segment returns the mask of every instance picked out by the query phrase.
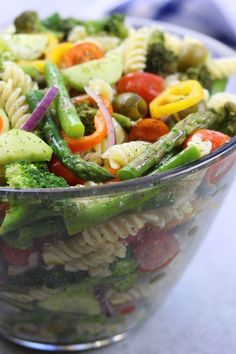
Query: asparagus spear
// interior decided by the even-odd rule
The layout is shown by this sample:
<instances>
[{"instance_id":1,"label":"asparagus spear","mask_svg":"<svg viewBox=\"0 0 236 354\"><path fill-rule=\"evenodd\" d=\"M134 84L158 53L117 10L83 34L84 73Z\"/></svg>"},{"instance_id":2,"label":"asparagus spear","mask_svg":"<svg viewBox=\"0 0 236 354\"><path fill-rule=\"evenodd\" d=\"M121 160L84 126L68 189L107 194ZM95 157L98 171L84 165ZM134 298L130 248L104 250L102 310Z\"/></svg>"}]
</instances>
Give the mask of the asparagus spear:
<instances>
[{"instance_id":1,"label":"asparagus spear","mask_svg":"<svg viewBox=\"0 0 236 354\"><path fill-rule=\"evenodd\" d=\"M130 179L139 177L143 175L161 160L163 156L177 146L179 146L183 143L187 136L191 134L196 130L200 128L207 128L213 124L216 121L217 117L214 113L210 112L206 112L204 113L194 113L189 115L184 119L179 122L174 126L170 132L161 138L156 142L148 147L143 153L129 164L118 171L118 177L122 180Z\"/></svg>"},{"instance_id":2,"label":"asparagus spear","mask_svg":"<svg viewBox=\"0 0 236 354\"><path fill-rule=\"evenodd\" d=\"M66 134L71 138L78 138L84 135L85 128L79 117L75 108L71 101L65 85L63 78L61 74L55 65L51 63L46 63L45 70L46 80L49 86L56 86L59 90L58 94L56 98L56 107L59 119L62 127Z\"/></svg>"},{"instance_id":3,"label":"asparagus spear","mask_svg":"<svg viewBox=\"0 0 236 354\"><path fill-rule=\"evenodd\" d=\"M57 125L52 116L50 112L47 112L43 121L41 121L40 127L45 138L47 142L52 148L53 152L62 163L66 167L70 170L77 176L81 177L85 180L91 180L96 182L100 182L108 180L114 178L105 169L95 163L85 161L81 158L72 154L67 144L61 135ZM33 111L42 99L43 95L40 91L36 90L27 92L27 100L29 104L31 110Z\"/></svg>"},{"instance_id":4,"label":"asparagus spear","mask_svg":"<svg viewBox=\"0 0 236 354\"><path fill-rule=\"evenodd\" d=\"M193 145L188 147L176 155L172 157L151 173L150 175L156 175L174 168L180 167L190 163L195 160L199 159L202 155L201 151L198 147Z\"/></svg>"}]
</instances>

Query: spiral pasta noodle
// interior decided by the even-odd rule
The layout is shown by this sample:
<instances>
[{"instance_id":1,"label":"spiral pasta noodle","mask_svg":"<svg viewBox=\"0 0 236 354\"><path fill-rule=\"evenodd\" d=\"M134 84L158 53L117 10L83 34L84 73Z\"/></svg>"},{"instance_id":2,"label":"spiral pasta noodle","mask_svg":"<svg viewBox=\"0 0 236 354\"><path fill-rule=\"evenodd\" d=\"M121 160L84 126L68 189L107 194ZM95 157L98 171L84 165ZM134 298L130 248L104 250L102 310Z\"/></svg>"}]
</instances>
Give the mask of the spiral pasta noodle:
<instances>
[{"instance_id":1,"label":"spiral pasta noodle","mask_svg":"<svg viewBox=\"0 0 236 354\"><path fill-rule=\"evenodd\" d=\"M151 145L147 142L139 141L135 141L131 142L115 145L110 148L102 154L102 158L104 159L108 159L109 163L111 167L117 169L125 166L137 157L145 150L148 145Z\"/></svg>"},{"instance_id":2,"label":"spiral pasta noodle","mask_svg":"<svg viewBox=\"0 0 236 354\"><path fill-rule=\"evenodd\" d=\"M9 78L8 82L0 81L0 107L4 109L8 116L10 120L11 126L13 128L19 128L28 120L31 115L29 112L29 107L24 96L20 87L14 89L13 80Z\"/></svg>"},{"instance_id":3,"label":"spiral pasta noodle","mask_svg":"<svg viewBox=\"0 0 236 354\"><path fill-rule=\"evenodd\" d=\"M66 270L71 271L82 270L89 271L91 275L100 274L101 269L102 267L103 274L108 274L108 265L113 262L116 258L124 258L126 254L126 247L125 243L120 241L126 239L130 236L136 236L139 230L143 228L146 223L154 222L163 228L165 221L157 215L150 213L144 214L137 214L126 216L122 216L108 221L102 224L84 231L80 234L68 240L64 241L59 240L55 242L46 245L43 252L43 259L49 268L53 268L57 265L64 265ZM95 268L97 267L101 267L100 270Z\"/></svg>"},{"instance_id":4,"label":"spiral pasta noodle","mask_svg":"<svg viewBox=\"0 0 236 354\"><path fill-rule=\"evenodd\" d=\"M21 302L24 303L35 301L40 301L44 300L52 295L57 294L55 293L60 292L60 289L56 289L48 288L44 286L45 287L39 288L34 288L30 289L28 293L24 293L16 292L18 293L12 292L2 292L2 295L8 299Z\"/></svg>"},{"instance_id":5,"label":"spiral pasta noodle","mask_svg":"<svg viewBox=\"0 0 236 354\"><path fill-rule=\"evenodd\" d=\"M2 75L2 81L7 82L11 79L12 81L13 88L21 88L22 92L23 96L24 95L31 89L35 86L30 76L24 73L25 72L14 63L12 62L5 62L4 65L4 71Z\"/></svg>"},{"instance_id":6,"label":"spiral pasta noodle","mask_svg":"<svg viewBox=\"0 0 236 354\"><path fill-rule=\"evenodd\" d=\"M98 165L102 165L102 160L103 162L101 155L101 153L97 152L91 152L93 151L89 152L81 153L81 155L80 155L85 161L97 163Z\"/></svg>"},{"instance_id":7,"label":"spiral pasta noodle","mask_svg":"<svg viewBox=\"0 0 236 354\"><path fill-rule=\"evenodd\" d=\"M124 72L126 73L144 70L144 69L146 65L146 61L148 42L152 29L145 27L143 27L132 33L131 34L126 41L125 45L124 62Z\"/></svg>"},{"instance_id":8,"label":"spiral pasta noodle","mask_svg":"<svg viewBox=\"0 0 236 354\"><path fill-rule=\"evenodd\" d=\"M231 57L227 58L222 58L211 60L208 61L207 66L210 73L214 79L219 79L226 78L231 75L236 75L236 57Z\"/></svg>"}]
</instances>

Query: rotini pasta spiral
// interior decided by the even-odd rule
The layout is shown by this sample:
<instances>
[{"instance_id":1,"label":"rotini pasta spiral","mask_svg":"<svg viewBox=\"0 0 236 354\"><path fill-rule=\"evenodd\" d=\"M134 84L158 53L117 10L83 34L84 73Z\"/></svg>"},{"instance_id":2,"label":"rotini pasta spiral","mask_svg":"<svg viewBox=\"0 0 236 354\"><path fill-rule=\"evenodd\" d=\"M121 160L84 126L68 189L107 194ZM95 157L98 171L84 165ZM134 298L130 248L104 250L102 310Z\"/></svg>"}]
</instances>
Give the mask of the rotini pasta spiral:
<instances>
[{"instance_id":1,"label":"rotini pasta spiral","mask_svg":"<svg viewBox=\"0 0 236 354\"><path fill-rule=\"evenodd\" d=\"M97 165L102 165L102 160L103 162L101 155L101 153L97 152L91 152L93 151L89 152L81 153L81 155L80 156L85 160L89 162L93 162L99 164Z\"/></svg>"},{"instance_id":2,"label":"rotini pasta spiral","mask_svg":"<svg viewBox=\"0 0 236 354\"><path fill-rule=\"evenodd\" d=\"M207 66L209 71L213 78L218 79L226 78L231 75L236 75L236 57L231 57L227 58L222 58L211 60L208 61Z\"/></svg>"},{"instance_id":3,"label":"rotini pasta spiral","mask_svg":"<svg viewBox=\"0 0 236 354\"><path fill-rule=\"evenodd\" d=\"M144 69L146 65L146 61L148 41L152 32L152 29L146 27L142 27L130 35L126 41L125 45L124 62L124 69L125 73L133 72L138 71L144 70Z\"/></svg>"},{"instance_id":4,"label":"rotini pasta spiral","mask_svg":"<svg viewBox=\"0 0 236 354\"><path fill-rule=\"evenodd\" d=\"M22 93L22 89L18 87L19 88L14 88L12 79L10 79L6 82L0 80L0 107L4 109L8 116L10 120L11 126L13 128L19 128L29 119L30 115L29 111L29 107L26 102L25 96Z\"/></svg>"},{"instance_id":5,"label":"rotini pasta spiral","mask_svg":"<svg viewBox=\"0 0 236 354\"><path fill-rule=\"evenodd\" d=\"M157 215L150 213L145 214L141 214L118 217L118 218L110 220L105 223L84 231L79 235L65 241L60 240L45 246L43 254L43 259L49 268L53 268L57 265L64 265L66 270L71 271L84 270L89 271L91 275L101 275L101 270L104 276L108 274L109 270L108 266L117 258L124 258L126 253L126 247L125 243L120 241L125 239L130 236L136 236L139 230L143 228L146 223L153 222L163 228L165 221ZM100 267L100 269L95 269Z\"/></svg>"},{"instance_id":6,"label":"rotini pasta spiral","mask_svg":"<svg viewBox=\"0 0 236 354\"><path fill-rule=\"evenodd\" d=\"M18 67L15 63L11 62L4 62L4 69L3 73L1 77L0 86L0 107L4 109L9 117L12 128L19 128L28 120L30 116L29 111L29 107L26 101L25 95L27 91L35 87L35 84L32 80L29 75L25 74L22 69Z\"/></svg>"},{"instance_id":7,"label":"rotini pasta spiral","mask_svg":"<svg viewBox=\"0 0 236 354\"><path fill-rule=\"evenodd\" d=\"M21 88L22 92L23 96L24 95L31 89L36 85L32 82L32 81L31 77L29 75L25 74L23 70L16 65L15 63L11 62L5 62L4 65L4 70L1 78L3 82L8 82L11 78L12 82L13 88Z\"/></svg>"},{"instance_id":8,"label":"rotini pasta spiral","mask_svg":"<svg viewBox=\"0 0 236 354\"><path fill-rule=\"evenodd\" d=\"M138 141L132 141L134 142L122 143L124 144L115 145L110 148L102 154L102 158L104 159L108 159L109 163L111 167L117 169L122 167L128 164L143 152L149 144L148 142Z\"/></svg>"},{"instance_id":9,"label":"rotini pasta spiral","mask_svg":"<svg viewBox=\"0 0 236 354\"><path fill-rule=\"evenodd\" d=\"M89 81L88 87L92 90L98 95L104 96L106 98L111 102L113 99L114 93L112 87L105 81L101 79L93 79Z\"/></svg>"},{"instance_id":10,"label":"rotini pasta spiral","mask_svg":"<svg viewBox=\"0 0 236 354\"><path fill-rule=\"evenodd\" d=\"M58 293L56 292L60 292L60 289L55 289L44 287L40 288L34 288L30 289L28 293L23 293L17 292L19 293L11 292L2 292L2 295L8 299L21 302L24 303L26 303L34 301L39 301L44 300L52 295Z\"/></svg>"}]
</instances>

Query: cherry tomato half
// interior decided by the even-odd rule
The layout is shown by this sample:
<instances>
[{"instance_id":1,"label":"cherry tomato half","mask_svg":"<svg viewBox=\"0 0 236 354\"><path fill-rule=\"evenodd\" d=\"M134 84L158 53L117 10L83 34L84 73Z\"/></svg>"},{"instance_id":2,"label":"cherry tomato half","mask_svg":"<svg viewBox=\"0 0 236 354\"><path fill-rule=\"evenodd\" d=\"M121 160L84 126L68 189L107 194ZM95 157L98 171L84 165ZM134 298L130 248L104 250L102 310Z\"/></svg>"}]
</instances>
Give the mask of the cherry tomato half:
<instances>
[{"instance_id":1,"label":"cherry tomato half","mask_svg":"<svg viewBox=\"0 0 236 354\"><path fill-rule=\"evenodd\" d=\"M139 95L148 103L149 103L159 95L164 89L164 79L160 76L153 74L145 72L134 72L136 73L131 73L124 76L120 79L117 85L117 89L118 93L131 92L135 93Z\"/></svg>"},{"instance_id":2,"label":"cherry tomato half","mask_svg":"<svg viewBox=\"0 0 236 354\"><path fill-rule=\"evenodd\" d=\"M188 139L187 138L184 144L184 147L187 147L188 143L194 139L194 137L200 137L198 138L202 141L210 141L212 144L212 151L216 150L218 148L231 140L231 137L227 135L217 131L206 129L198 129L200 130L196 130L192 135L190 135Z\"/></svg>"},{"instance_id":3,"label":"cherry tomato half","mask_svg":"<svg viewBox=\"0 0 236 354\"><path fill-rule=\"evenodd\" d=\"M29 250L22 250L11 246L2 240L0 242L0 252L6 261L12 265L20 267L24 267L28 265L29 258L31 251Z\"/></svg>"},{"instance_id":4,"label":"cherry tomato half","mask_svg":"<svg viewBox=\"0 0 236 354\"><path fill-rule=\"evenodd\" d=\"M132 129L129 134L129 141L139 140L146 141L152 143L156 142L160 137L168 133L169 129L167 125L162 121L155 119L151 118L147 118L145 119L141 119Z\"/></svg>"},{"instance_id":5,"label":"cherry tomato half","mask_svg":"<svg viewBox=\"0 0 236 354\"><path fill-rule=\"evenodd\" d=\"M150 272L155 271L164 267L167 265L175 258L179 251L179 247L178 242L174 236L168 232L162 231L153 226L149 225L142 229L135 239L131 243L131 247L133 247L134 254L139 264L140 271L145 272Z\"/></svg>"},{"instance_id":6,"label":"cherry tomato half","mask_svg":"<svg viewBox=\"0 0 236 354\"><path fill-rule=\"evenodd\" d=\"M84 184L84 181L78 177L75 176L70 170L63 166L61 162L54 156L53 156L51 160L48 164L49 171L60 177L62 177L67 181L69 185L74 186L78 184Z\"/></svg>"}]
</instances>

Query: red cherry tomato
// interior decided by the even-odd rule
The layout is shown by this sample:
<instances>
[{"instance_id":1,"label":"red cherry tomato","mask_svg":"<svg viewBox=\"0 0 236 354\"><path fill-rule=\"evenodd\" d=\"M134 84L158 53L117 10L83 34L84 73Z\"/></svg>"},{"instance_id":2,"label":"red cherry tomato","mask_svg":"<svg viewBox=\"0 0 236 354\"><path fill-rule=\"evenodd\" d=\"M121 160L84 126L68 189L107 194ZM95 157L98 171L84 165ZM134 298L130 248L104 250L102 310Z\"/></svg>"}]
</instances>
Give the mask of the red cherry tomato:
<instances>
[{"instance_id":1,"label":"red cherry tomato","mask_svg":"<svg viewBox=\"0 0 236 354\"><path fill-rule=\"evenodd\" d=\"M133 305L127 304L120 304L119 306L118 304L117 311L120 315L127 315L134 312L135 311L135 307Z\"/></svg>"},{"instance_id":2,"label":"red cherry tomato","mask_svg":"<svg viewBox=\"0 0 236 354\"><path fill-rule=\"evenodd\" d=\"M29 258L31 251L29 250L24 250L18 249L9 245L5 242L2 239L0 242L0 252L6 261L12 265L20 267L24 267L28 265Z\"/></svg>"},{"instance_id":3,"label":"red cherry tomato","mask_svg":"<svg viewBox=\"0 0 236 354\"><path fill-rule=\"evenodd\" d=\"M135 127L133 127L129 134L129 141L140 140L149 142L153 143L157 141L160 137L168 133L169 129L167 125L163 122L159 120L151 118L146 118L148 119L142 119L137 123Z\"/></svg>"},{"instance_id":4,"label":"red cherry tomato","mask_svg":"<svg viewBox=\"0 0 236 354\"><path fill-rule=\"evenodd\" d=\"M192 135L190 135L188 139L187 138L184 144L184 147L187 147L188 143L188 142L192 141L194 137L199 137L201 141L210 141L212 144L212 150L210 151L213 151L220 147L222 145L230 141L231 139L231 137L227 135L217 131L205 129L198 129L200 130L196 130Z\"/></svg>"},{"instance_id":5,"label":"red cherry tomato","mask_svg":"<svg viewBox=\"0 0 236 354\"><path fill-rule=\"evenodd\" d=\"M179 251L178 241L169 233L164 231L160 231L158 228L149 225L142 229L137 237L133 238L131 245L133 248L134 254L139 264L140 271L145 272L150 272L155 271L164 267L167 265L175 258Z\"/></svg>"},{"instance_id":6,"label":"red cherry tomato","mask_svg":"<svg viewBox=\"0 0 236 354\"><path fill-rule=\"evenodd\" d=\"M83 184L84 182L83 180L78 177L75 176L70 170L63 166L61 162L60 162L54 155L48 165L49 171L60 177L62 177L67 181L69 185L74 186L78 184Z\"/></svg>"},{"instance_id":7,"label":"red cherry tomato","mask_svg":"<svg viewBox=\"0 0 236 354\"><path fill-rule=\"evenodd\" d=\"M164 79L157 75L145 72L134 72L136 73L131 73L124 76L120 79L117 85L117 89L118 93L131 92L135 93L139 95L148 103L149 103L161 93L164 89Z\"/></svg>"}]
</instances>

